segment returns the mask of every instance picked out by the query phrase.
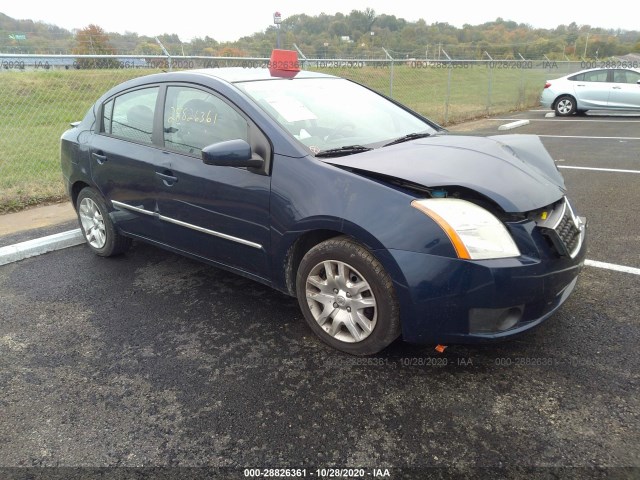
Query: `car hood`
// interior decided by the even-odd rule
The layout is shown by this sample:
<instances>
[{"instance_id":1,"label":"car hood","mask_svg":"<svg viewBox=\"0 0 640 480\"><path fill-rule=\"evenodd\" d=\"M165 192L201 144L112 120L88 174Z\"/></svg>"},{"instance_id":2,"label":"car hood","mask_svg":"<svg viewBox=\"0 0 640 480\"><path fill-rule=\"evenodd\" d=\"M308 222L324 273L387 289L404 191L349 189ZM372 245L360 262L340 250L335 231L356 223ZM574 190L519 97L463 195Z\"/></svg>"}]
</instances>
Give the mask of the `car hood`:
<instances>
[{"instance_id":1,"label":"car hood","mask_svg":"<svg viewBox=\"0 0 640 480\"><path fill-rule=\"evenodd\" d=\"M360 172L367 172L395 178L429 187L459 186L474 190L493 200L506 212L525 212L544 207L560 199L566 192L564 181L553 160L538 137L534 135L506 135L483 137L448 135L437 135L430 137L381 148L350 156L322 159L326 163Z\"/></svg>"}]
</instances>

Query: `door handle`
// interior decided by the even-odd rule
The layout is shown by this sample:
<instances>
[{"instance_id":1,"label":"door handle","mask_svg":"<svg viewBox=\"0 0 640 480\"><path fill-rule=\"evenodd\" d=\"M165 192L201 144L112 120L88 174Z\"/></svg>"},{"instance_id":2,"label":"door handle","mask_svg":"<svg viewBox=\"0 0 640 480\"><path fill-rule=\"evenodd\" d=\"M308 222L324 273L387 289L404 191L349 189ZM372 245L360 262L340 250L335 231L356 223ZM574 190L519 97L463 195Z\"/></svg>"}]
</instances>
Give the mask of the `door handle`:
<instances>
[{"instance_id":1,"label":"door handle","mask_svg":"<svg viewBox=\"0 0 640 480\"><path fill-rule=\"evenodd\" d=\"M95 158L98 164L102 165L103 164L107 161L107 157L103 152L99 151L97 152L93 152L92 154L93 158Z\"/></svg>"},{"instance_id":2,"label":"door handle","mask_svg":"<svg viewBox=\"0 0 640 480\"><path fill-rule=\"evenodd\" d=\"M176 183L178 182L178 178L171 173L173 172L167 171L163 172L156 172L156 176L157 175L162 179L164 184L167 186L171 186Z\"/></svg>"},{"instance_id":3,"label":"door handle","mask_svg":"<svg viewBox=\"0 0 640 480\"><path fill-rule=\"evenodd\" d=\"M623 87L613 86L615 87L611 87L614 89L620 89Z\"/></svg>"}]
</instances>

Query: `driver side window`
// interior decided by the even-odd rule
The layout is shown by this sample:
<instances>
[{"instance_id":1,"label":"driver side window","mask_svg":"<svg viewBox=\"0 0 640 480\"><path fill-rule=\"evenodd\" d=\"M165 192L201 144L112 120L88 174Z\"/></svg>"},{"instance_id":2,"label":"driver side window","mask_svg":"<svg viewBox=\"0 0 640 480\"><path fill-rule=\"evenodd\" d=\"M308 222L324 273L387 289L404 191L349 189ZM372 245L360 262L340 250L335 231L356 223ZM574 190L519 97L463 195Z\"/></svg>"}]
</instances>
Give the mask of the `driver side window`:
<instances>
[{"instance_id":1,"label":"driver side window","mask_svg":"<svg viewBox=\"0 0 640 480\"><path fill-rule=\"evenodd\" d=\"M164 113L163 135L166 148L187 154L199 156L202 148L208 145L228 140L241 139L248 140L248 125L246 120L223 100L205 91L190 87L170 86L167 90Z\"/></svg>"},{"instance_id":2,"label":"driver side window","mask_svg":"<svg viewBox=\"0 0 640 480\"><path fill-rule=\"evenodd\" d=\"M640 73L632 71L626 70L613 70L613 82L618 83L637 84L640 79Z\"/></svg>"}]
</instances>

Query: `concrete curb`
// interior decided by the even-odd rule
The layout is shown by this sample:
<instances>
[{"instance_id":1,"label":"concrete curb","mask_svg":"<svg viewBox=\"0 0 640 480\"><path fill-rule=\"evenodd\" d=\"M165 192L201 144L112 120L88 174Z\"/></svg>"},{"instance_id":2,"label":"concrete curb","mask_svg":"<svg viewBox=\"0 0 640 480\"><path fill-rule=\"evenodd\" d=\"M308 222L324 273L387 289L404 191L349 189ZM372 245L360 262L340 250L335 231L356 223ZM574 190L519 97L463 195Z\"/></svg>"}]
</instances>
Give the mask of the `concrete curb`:
<instances>
[{"instance_id":1,"label":"concrete curb","mask_svg":"<svg viewBox=\"0 0 640 480\"><path fill-rule=\"evenodd\" d=\"M498 128L500 131L513 129L522 126L527 125L531 122L528 120L519 120L506 124L500 125Z\"/></svg>"},{"instance_id":2,"label":"concrete curb","mask_svg":"<svg viewBox=\"0 0 640 480\"><path fill-rule=\"evenodd\" d=\"M27 258L85 243L85 239L80 229L77 229L64 232L0 248L0 265L16 262Z\"/></svg>"}]
</instances>

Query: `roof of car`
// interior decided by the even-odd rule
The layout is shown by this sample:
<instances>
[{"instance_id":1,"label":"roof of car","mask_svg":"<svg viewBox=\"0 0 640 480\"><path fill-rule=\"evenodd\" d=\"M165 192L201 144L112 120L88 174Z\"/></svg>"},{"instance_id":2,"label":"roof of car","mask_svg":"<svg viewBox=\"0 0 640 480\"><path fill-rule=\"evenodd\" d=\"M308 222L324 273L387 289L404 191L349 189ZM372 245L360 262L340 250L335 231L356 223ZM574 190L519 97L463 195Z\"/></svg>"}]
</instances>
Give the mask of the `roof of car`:
<instances>
[{"instance_id":1,"label":"roof of car","mask_svg":"<svg viewBox=\"0 0 640 480\"><path fill-rule=\"evenodd\" d=\"M615 65L617 66L591 68L578 71L567 75L568 76L595 71L618 70L627 70L634 71L640 73L640 69L638 68L621 66Z\"/></svg>"},{"instance_id":2,"label":"roof of car","mask_svg":"<svg viewBox=\"0 0 640 480\"><path fill-rule=\"evenodd\" d=\"M288 75L279 75L276 71L272 74L270 70L266 68L253 68L229 67L227 68L210 68L184 71L180 73L192 73L201 74L217 78L232 83L251 81L270 80L274 79L305 78L335 78L334 76L316 72L301 70L292 76L293 72Z\"/></svg>"},{"instance_id":3,"label":"roof of car","mask_svg":"<svg viewBox=\"0 0 640 480\"><path fill-rule=\"evenodd\" d=\"M112 96L130 88L134 88L158 82L177 81L175 82L188 81L193 81L198 77L208 77L226 83L238 83L255 81L300 79L315 78L338 79L339 77L312 71L284 72L280 76L276 71L273 75L268 68L254 68L226 67L224 68L214 68L191 70L186 70L157 73L134 78L115 86L105 93L98 101L99 103Z\"/></svg>"}]
</instances>

